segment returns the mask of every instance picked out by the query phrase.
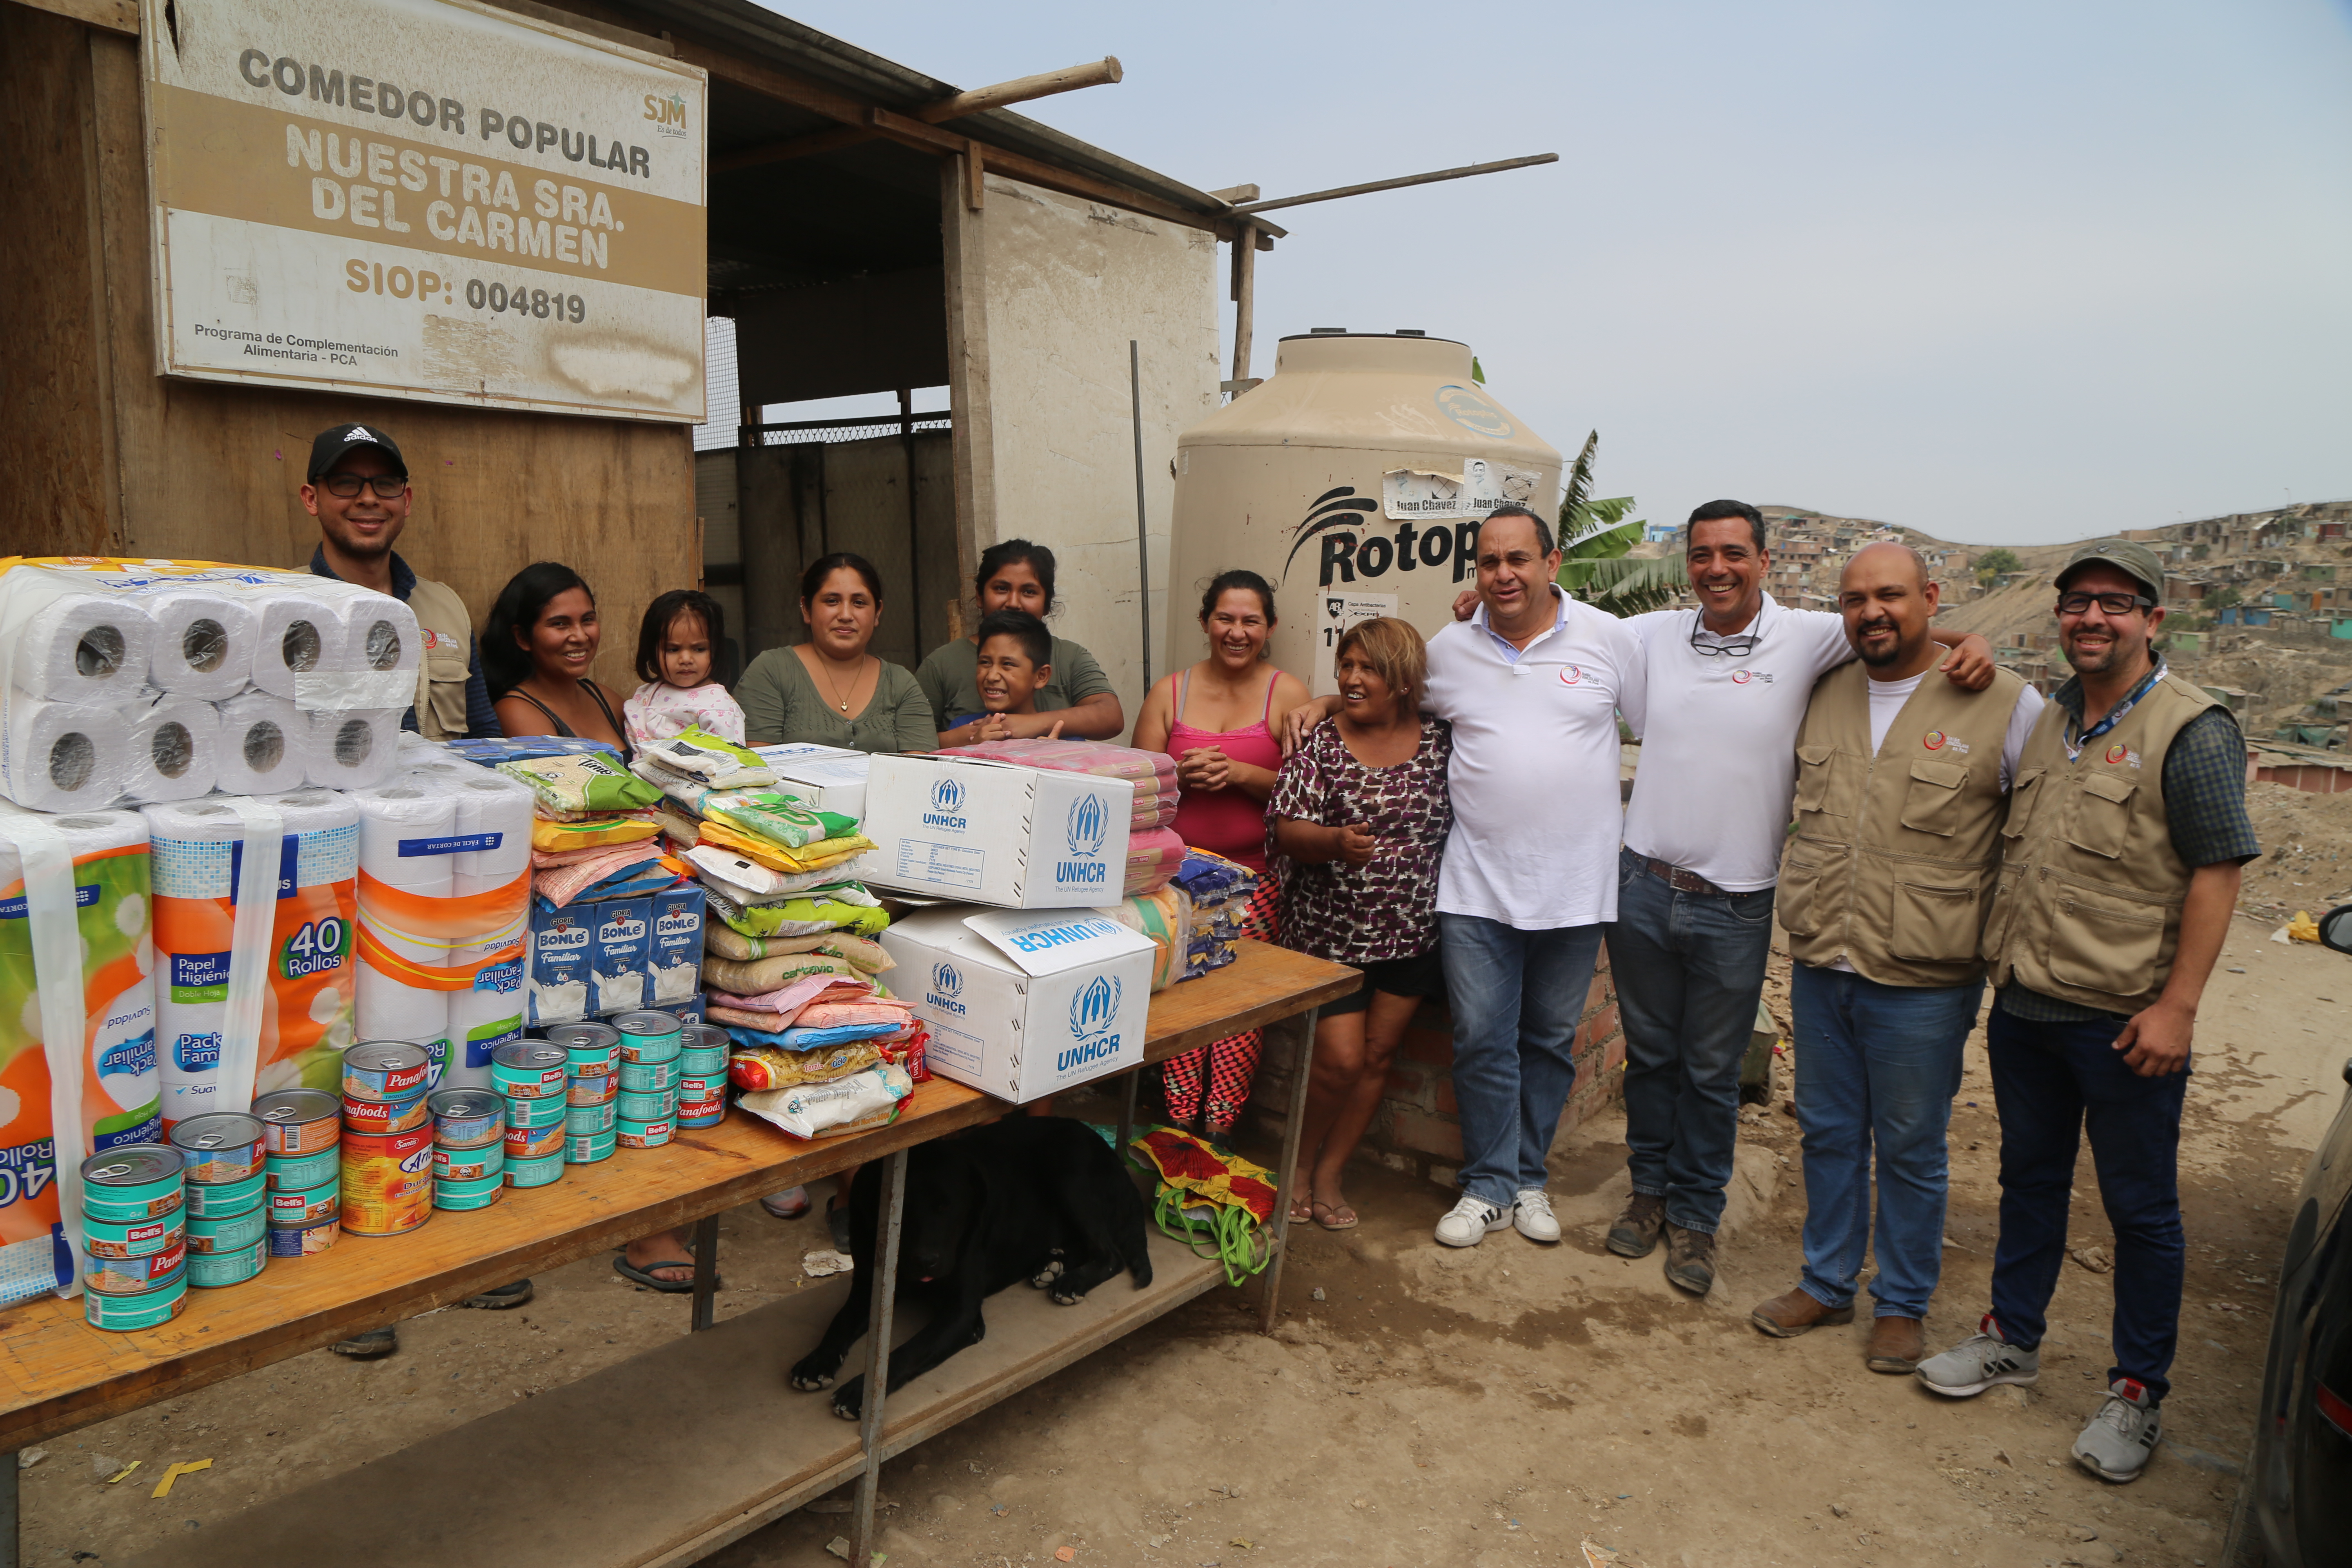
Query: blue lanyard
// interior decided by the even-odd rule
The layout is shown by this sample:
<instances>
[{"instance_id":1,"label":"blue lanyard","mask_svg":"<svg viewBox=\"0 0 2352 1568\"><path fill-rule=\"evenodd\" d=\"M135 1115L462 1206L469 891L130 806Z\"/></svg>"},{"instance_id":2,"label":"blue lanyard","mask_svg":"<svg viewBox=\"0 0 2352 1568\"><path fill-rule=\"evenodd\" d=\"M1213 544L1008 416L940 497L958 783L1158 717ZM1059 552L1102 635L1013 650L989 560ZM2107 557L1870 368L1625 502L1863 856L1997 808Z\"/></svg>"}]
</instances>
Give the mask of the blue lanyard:
<instances>
[{"instance_id":1,"label":"blue lanyard","mask_svg":"<svg viewBox=\"0 0 2352 1568\"><path fill-rule=\"evenodd\" d=\"M2109 710L2096 724L2066 741L2070 763L2078 759L2083 750L2094 740L2112 730L2124 719L2166 671L2166 665L2160 659L2125 699ZM2070 715L2067 731L2074 731L2080 721Z\"/></svg>"}]
</instances>

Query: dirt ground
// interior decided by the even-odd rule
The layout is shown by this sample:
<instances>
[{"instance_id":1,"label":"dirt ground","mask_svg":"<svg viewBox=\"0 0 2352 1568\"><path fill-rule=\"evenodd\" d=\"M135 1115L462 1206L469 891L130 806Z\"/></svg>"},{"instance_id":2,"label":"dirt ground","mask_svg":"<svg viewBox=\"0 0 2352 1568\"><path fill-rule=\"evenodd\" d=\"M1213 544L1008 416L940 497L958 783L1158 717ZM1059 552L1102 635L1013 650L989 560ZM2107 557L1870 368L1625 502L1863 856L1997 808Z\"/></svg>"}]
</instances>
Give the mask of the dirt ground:
<instances>
[{"instance_id":1,"label":"dirt ground","mask_svg":"<svg viewBox=\"0 0 2352 1568\"><path fill-rule=\"evenodd\" d=\"M1658 1258L1631 1264L1604 1252L1601 1233L1627 1190L1617 1120L1605 1117L1564 1138L1551 1163L1567 1240L1541 1249L1506 1231L1464 1252L1436 1248L1428 1231L1451 1195L1381 1171L1351 1178L1361 1228L1300 1239L1276 1334L1259 1337L1247 1295L1214 1292L917 1448L887 1468L883 1549L891 1565L1078 1563L1475 1565L1576 1562L1586 1539L1653 1568L1951 1563L1990 1568L2121 1563L2214 1564L2253 1415L2275 1260L2304 1161L2342 1099L2352 960L2313 947L2273 944L2268 923L2240 920L2205 1005L2183 1159L2191 1268L2166 1445L2139 1483L2108 1487L2065 1458L2104 1383L2110 1278L2071 1263L2061 1279L2040 1384L1954 1404L1862 1366L1862 1324L1772 1342L1747 1324L1748 1308L1794 1282L1801 1212L1796 1126L1780 1103L1748 1112L1717 1289L1702 1302L1666 1287ZM405 1324L396 1358L356 1365L319 1352L51 1442L23 1477L28 1564L116 1561L382 1455L686 1331L686 1304L635 1289L594 1258L541 1278L537 1302L515 1313L445 1310ZM1928 1331L1937 1347L1969 1332L1983 1306L1994 1228L1996 1128L1979 1037L1955 1111L1948 1268ZM817 1220L775 1223L752 1207L724 1216L722 1316L795 1289L803 1251L823 1244ZM817 1568L845 1525L839 1495L781 1521L710 1558L716 1568ZM2074 1243L2112 1247L2084 1163ZM158 1501L147 1481L170 1461L212 1458ZM818 1398L779 1390L780 1419L830 1420ZM135 1458L138 1476L110 1488L105 1479Z\"/></svg>"}]
</instances>

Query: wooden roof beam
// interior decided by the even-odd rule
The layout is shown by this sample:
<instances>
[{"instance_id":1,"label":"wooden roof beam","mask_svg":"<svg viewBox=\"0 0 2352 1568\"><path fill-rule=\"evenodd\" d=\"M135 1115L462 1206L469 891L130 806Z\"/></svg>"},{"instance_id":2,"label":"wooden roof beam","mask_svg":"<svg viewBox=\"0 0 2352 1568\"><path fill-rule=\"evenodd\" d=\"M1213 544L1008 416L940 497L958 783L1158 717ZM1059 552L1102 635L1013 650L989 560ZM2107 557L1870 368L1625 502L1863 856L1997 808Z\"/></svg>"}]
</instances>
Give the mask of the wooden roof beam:
<instances>
[{"instance_id":1,"label":"wooden roof beam","mask_svg":"<svg viewBox=\"0 0 2352 1568\"><path fill-rule=\"evenodd\" d=\"M1123 79L1123 68L1114 56L1102 59L953 95L914 109L908 117L928 125L1094 85L1115 84ZM872 140L877 135L861 118L836 129L815 132L770 144L745 149L712 159L713 172L722 172L828 153ZM839 119L843 117L814 103L803 105Z\"/></svg>"}]
</instances>

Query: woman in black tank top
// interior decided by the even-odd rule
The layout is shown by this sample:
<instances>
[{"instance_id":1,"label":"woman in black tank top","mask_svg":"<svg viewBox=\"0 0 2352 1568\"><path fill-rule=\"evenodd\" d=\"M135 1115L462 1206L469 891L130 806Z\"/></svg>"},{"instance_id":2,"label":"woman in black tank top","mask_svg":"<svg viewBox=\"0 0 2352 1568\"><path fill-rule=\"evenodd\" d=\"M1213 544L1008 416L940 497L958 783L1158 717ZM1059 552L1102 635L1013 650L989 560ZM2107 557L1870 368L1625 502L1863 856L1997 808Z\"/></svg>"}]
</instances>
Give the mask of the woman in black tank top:
<instances>
[{"instance_id":1,"label":"woman in black tank top","mask_svg":"<svg viewBox=\"0 0 2352 1568\"><path fill-rule=\"evenodd\" d=\"M506 584L491 612L481 644L485 671L504 735L548 735L604 741L619 748L625 759L633 755L620 715L621 699L587 674L600 645L601 626L593 593L576 573L558 563L541 562L526 568Z\"/></svg>"}]
</instances>

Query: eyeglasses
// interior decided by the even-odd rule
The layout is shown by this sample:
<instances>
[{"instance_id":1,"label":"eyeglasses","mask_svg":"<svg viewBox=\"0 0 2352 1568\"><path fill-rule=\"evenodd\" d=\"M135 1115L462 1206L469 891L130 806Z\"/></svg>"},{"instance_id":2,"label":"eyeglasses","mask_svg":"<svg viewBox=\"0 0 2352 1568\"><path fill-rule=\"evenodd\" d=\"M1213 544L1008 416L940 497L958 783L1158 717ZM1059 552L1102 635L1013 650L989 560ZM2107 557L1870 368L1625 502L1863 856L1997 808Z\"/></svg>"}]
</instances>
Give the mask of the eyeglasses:
<instances>
[{"instance_id":1,"label":"eyeglasses","mask_svg":"<svg viewBox=\"0 0 2352 1568\"><path fill-rule=\"evenodd\" d=\"M1752 653L1761 641L1761 633L1748 633L1715 640L1702 640L1704 630L1704 613L1696 617L1688 643L1696 652L1706 657L1743 658Z\"/></svg>"},{"instance_id":2,"label":"eyeglasses","mask_svg":"<svg viewBox=\"0 0 2352 1568\"><path fill-rule=\"evenodd\" d=\"M2064 616L2082 616L2095 603L2105 615L2117 616L2127 615L2135 610L2154 607L2155 601L2146 596L2123 593L2094 594L2078 592L2061 595L2057 605L2058 613Z\"/></svg>"},{"instance_id":3,"label":"eyeglasses","mask_svg":"<svg viewBox=\"0 0 2352 1568\"><path fill-rule=\"evenodd\" d=\"M372 488L376 497L384 500L397 499L408 489L409 481L405 475L362 476L337 472L325 477L320 485L331 494L342 500L359 497L363 488Z\"/></svg>"}]
</instances>

